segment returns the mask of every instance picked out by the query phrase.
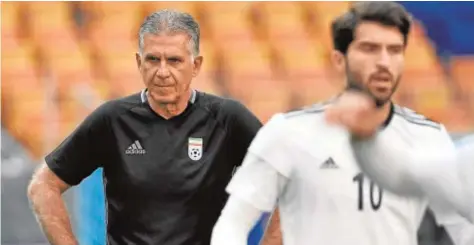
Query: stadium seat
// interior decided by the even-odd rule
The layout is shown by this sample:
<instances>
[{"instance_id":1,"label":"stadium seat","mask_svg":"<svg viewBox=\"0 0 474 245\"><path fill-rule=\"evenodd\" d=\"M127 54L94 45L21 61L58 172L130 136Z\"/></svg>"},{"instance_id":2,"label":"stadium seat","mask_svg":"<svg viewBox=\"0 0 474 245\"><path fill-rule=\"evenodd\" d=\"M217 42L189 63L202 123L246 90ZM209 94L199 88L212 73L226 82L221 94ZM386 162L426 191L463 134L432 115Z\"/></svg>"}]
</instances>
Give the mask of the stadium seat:
<instances>
[{"instance_id":1,"label":"stadium seat","mask_svg":"<svg viewBox=\"0 0 474 245\"><path fill-rule=\"evenodd\" d=\"M437 57L436 52L428 38L426 37L424 29L420 23L414 22L413 28L408 41L408 45L405 54L405 69L399 89L402 95L405 99L405 105L431 117L435 120L442 120L445 116L446 108L448 108L451 95L451 91L446 81L446 75Z\"/></svg>"},{"instance_id":2,"label":"stadium seat","mask_svg":"<svg viewBox=\"0 0 474 245\"><path fill-rule=\"evenodd\" d=\"M29 25L31 28L31 36L41 48L51 48L51 40L57 40L65 36L74 35L74 25L72 21L72 14L67 2L46 2L42 3L36 2L29 2L26 6L29 21Z\"/></svg>"},{"instance_id":3,"label":"stadium seat","mask_svg":"<svg viewBox=\"0 0 474 245\"><path fill-rule=\"evenodd\" d=\"M251 87L248 88L246 98L242 101L259 119L262 123L266 123L274 114L284 112L290 110L290 105L291 95L288 90L286 84L278 80L273 79L271 80L260 80Z\"/></svg>"},{"instance_id":4,"label":"stadium seat","mask_svg":"<svg viewBox=\"0 0 474 245\"><path fill-rule=\"evenodd\" d=\"M471 112L473 107L466 103L462 100L452 97L452 98L441 122L444 123L448 131L454 133L462 133L472 131L474 123L474 113Z\"/></svg>"},{"instance_id":5,"label":"stadium seat","mask_svg":"<svg viewBox=\"0 0 474 245\"><path fill-rule=\"evenodd\" d=\"M18 38L18 33L20 18L20 11L21 3L17 2L3 2L1 6L1 24L2 22L1 34L2 40L5 38Z\"/></svg>"},{"instance_id":6,"label":"stadium seat","mask_svg":"<svg viewBox=\"0 0 474 245\"><path fill-rule=\"evenodd\" d=\"M331 24L334 19L348 10L350 6L350 2L344 1L338 2L307 2L303 3L306 13L309 17L308 27L310 32L314 38L322 42L327 51L329 51L333 48L331 36Z\"/></svg>"},{"instance_id":7,"label":"stadium seat","mask_svg":"<svg viewBox=\"0 0 474 245\"><path fill-rule=\"evenodd\" d=\"M453 57L451 64L451 73L453 82L455 82L463 93L467 95L474 96L474 56L461 56L457 57Z\"/></svg>"},{"instance_id":8,"label":"stadium seat","mask_svg":"<svg viewBox=\"0 0 474 245\"><path fill-rule=\"evenodd\" d=\"M46 122L48 114L47 111L47 97L44 88L41 86L37 85L33 87L31 86L26 90L22 88L15 89L14 96L10 97L9 103L11 103L11 107L8 112L5 124L9 131L27 147L35 158L40 157L44 153L42 147L43 147L46 134Z\"/></svg>"},{"instance_id":9,"label":"stadium seat","mask_svg":"<svg viewBox=\"0 0 474 245\"><path fill-rule=\"evenodd\" d=\"M10 45L5 48L6 42L2 42L1 69L2 67L2 93L4 88L8 93L8 88L12 86L23 86L27 87L36 85L37 79L31 79L32 77L36 77L36 67L34 53L34 48L26 43L21 46L14 40L11 40Z\"/></svg>"},{"instance_id":10,"label":"stadium seat","mask_svg":"<svg viewBox=\"0 0 474 245\"><path fill-rule=\"evenodd\" d=\"M204 37L207 38L212 38L213 41L217 43L225 42L228 40L235 40L252 38L252 30L251 28L252 24L249 19L251 8L250 3L240 2L208 2L203 7L203 14L205 17L205 25L209 30L209 35L212 37Z\"/></svg>"},{"instance_id":11,"label":"stadium seat","mask_svg":"<svg viewBox=\"0 0 474 245\"><path fill-rule=\"evenodd\" d=\"M198 5L202 3L195 2L173 1L150 1L144 3L145 9L145 11L147 15L160 10L165 9L170 9L177 10L179 11L188 13L199 20L198 9Z\"/></svg>"},{"instance_id":12,"label":"stadium seat","mask_svg":"<svg viewBox=\"0 0 474 245\"><path fill-rule=\"evenodd\" d=\"M222 54L223 60L226 68L226 75L227 79L225 84L226 88L230 94L237 98L245 98L245 96L254 84L266 81L271 80L273 75L271 64L271 54L267 46L254 40L248 40L244 42L241 41L233 43L226 43L223 49L218 50L225 50Z\"/></svg>"},{"instance_id":13,"label":"stadium seat","mask_svg":"<svg viewBox=\"0 0 474 245\"><path fill-rule=\"evenodd\" d=\"M114 95L123 96L133 93L137 92L144 88L144 85L142 80L135 60L133 54L126 53L124 56L116 56L114 60L107 63L105 67L107 72L108 72L107 76L110 90Z\"/></svg>"},{"instance_id":14,"label":"stadium seat","mask_svg":"<svg viewBox=\"0 0 474 245\"><path fill-rule=\"evenodd\" d=\"M99 52L120 49L123 43L133 42L136 43L141 20L143 22L143 5L139 2L87 2L87 9L89 9L90 20L87 26L88 33L88 37L91 42L93 47Z\"/></svg>"},{"instance_id":15,"label":"stadium seat","mask_svg":"<svg viewBox=\"0 0 474 245\"><path fill-rule=\"evenodd\" d=\"M281 40L282 39L295 38L295 36L302 37L306 36L306 31L303 20L303 11L300 4L296 2L262 2L257 4L257 9L259 9L262 21L265 28L266 35L269 41Z\"/></svg>"},{"instance_id":16,"label":"stadium seat","mask_svg":"<svg viewBox=\"0 0 474 245\"><path fill-rule=\"evenodd\" d=\"M320 48L322 46L314 43L309 39L304 39L302 40L292 40L291 42L287 42L285 46L279 49L279 55L283 65L283 69L287 76L286 80L291 91L298 98L296 104L297 106L301 106L315 103L321 100L327 99L329 96L333 96L340 88L338 85L338 81L336 81L329 76L328 68L330 67L323 53L324 50Z\"/></svg>"},{"instance_id":17,"label":"stadium seat","mask_svg":"<svg viewBox=\"0 0 474 245\"><path fill-rule=\"evenodd\" d=\"M201 42L200 49L200 55L203 56L203 63L199 75L193 79L191 86L196 89L204 92L219 95L221 94L220 87L219 89L217 85L215 80L216 68L216 64L215 58L216 56L215 51L210 43L205 42Z\"/></svg>"},{"instance_id":18,"label":"stadium seat","mask_svg":"<svg viewBox=\"0 0 474 245\"><path fill-rule=\"evenodd\" d=\"M93 84L93 77L92 66L86 51L80 49L76 49L64 54L59 54L49 57L49 59L52 71L52 77L55 84L59 92L65 95L77 92L76 88L83 85L92 86Z\"/></svg>"}]
</instances>

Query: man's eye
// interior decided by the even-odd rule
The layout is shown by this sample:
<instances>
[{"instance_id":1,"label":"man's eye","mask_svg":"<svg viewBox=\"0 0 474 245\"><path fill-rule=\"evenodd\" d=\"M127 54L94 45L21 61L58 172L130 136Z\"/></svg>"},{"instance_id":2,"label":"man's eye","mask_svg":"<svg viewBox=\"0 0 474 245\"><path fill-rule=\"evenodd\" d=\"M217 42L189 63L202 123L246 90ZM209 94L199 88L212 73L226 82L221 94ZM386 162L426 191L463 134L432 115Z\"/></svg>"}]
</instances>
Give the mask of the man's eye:
<instances>
[{"instance_id":1,"label":"man's eye","mask_svg":"<svg viewBox=\"0 0 474 245\"><path fill-rule=\"evenodd\" d=\"M373 52L376 51L378 47L376 46L378 45L362 45L361 48L363 51L369 52Z\"/></svg>"},{"instance_id":2,"label":"man's eye","mask_svg":"<svg viewBox=\"0 0 474 245\"><path fill-rule=\"evenodd\" d=\"M161 60L157 57L153 56L149 56L148 55L147 60L152 61L158 61Z\"/></svg>"},{"instance_id":3,"label":"man's eye","mask_svg":"<svg viewBox=\"0 0 474 245\"><path fill-rule=\"evenodd\" d=\"M172 63L176 63L180 61L178 58L169 58L168 61Z\"/></svg>"}]
</instances>

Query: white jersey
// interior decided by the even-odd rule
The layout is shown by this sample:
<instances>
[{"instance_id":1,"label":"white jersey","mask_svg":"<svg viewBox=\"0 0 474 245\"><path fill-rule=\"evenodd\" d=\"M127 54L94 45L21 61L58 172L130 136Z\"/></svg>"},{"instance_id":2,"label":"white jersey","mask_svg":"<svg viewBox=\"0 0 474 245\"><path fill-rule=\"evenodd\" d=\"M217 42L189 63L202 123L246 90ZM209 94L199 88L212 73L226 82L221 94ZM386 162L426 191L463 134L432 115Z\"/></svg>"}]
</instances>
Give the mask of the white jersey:
<instances>
[{"instance_id":1,"label":"white jersey","mask_svg":"<svg viewBox=\"0 0 474 245\"><path fill-rule=\"evenodd\" d=\"M263 211L272 211L278 205L284 245L313 245L320 244L343 245L413 245L417 244L417 232L427 206L427 200L414 197L408 198L399 196L383 190L362 174L354 158L350 145L350 134L344 128L326 124L324 117L324 105L316 105L300 111L275 115L259 132L250 147L243 164L229 184L227 191ZM430 145L439 150L454 150L454 146L443 126L427 120L413 112L394 106L389 123L383 130L391 131L393 136L392 144L408 144L415 148Z\"/></svg>"}]
</instances>

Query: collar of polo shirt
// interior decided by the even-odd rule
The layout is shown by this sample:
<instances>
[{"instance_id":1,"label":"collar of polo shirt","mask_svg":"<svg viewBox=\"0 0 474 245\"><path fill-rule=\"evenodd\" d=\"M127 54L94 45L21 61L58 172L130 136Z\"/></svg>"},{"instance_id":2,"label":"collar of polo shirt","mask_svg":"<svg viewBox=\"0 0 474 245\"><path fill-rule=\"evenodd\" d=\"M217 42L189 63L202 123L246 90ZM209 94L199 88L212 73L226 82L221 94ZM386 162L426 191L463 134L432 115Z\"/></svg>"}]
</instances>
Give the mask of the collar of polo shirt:
<instances>
[{"instance_id":1,"label":"collar of polo shirt","mask_svg":"<svg viewBox=\"0 0 474 245\"><path fill-rule=\"evenodd\" d=\"M143 89L141 92L141 99L142 103L148 103L147 98L147 89ZM191 104L194 104L196 99L196 92L197 94L196 90L192 89L192 93L189 101Z\"/></svg>"}]
</instances>

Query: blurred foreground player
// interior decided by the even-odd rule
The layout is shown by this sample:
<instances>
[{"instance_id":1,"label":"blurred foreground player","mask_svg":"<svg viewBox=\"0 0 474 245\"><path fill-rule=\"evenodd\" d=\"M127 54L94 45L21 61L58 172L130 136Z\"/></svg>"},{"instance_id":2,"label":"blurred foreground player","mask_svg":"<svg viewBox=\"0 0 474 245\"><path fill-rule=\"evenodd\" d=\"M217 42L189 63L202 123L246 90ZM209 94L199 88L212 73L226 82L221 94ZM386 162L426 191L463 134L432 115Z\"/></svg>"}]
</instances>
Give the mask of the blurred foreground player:
<instances>
[{"instance_id":1,"label":"blurred foreground player","mask_svg":"<svg viewBox=\"0 0 474 245\"><path fill-rule=\"evenodd\" d=\"M368 97L362 94L351 94L329 110L330 117L335 118L334 122L344 126L350 130L354 136L352 143L354 154L362 170L373 180L384 188L398 194L417 197L426 196L434 203L455 210L468 219L474 224L474 136L467 137L457 142L456 152L432 147L428 144L417 148L412 141L400 143L394 143L393 131L377 130L379 129L372 119L377 112L377 108Z\"/></svg>"},{"instance_id":2,"label":"blurred foreground player","mask_svg":"<svg viewBox=\"0 0 474 245\"><path fill-rule=\"evenodd\" d=\"M250 230L263 212L271 212L277 204L280 216L283 245L311 245L316 244L351 245L417 245L417 231L427 207L425 198L403 197L381 189L361 172L352 153L350 131L343 127L329 123L324 112L339 100L345 98L344 94L338 98L291 113L275 115L262 129L253 141L243 164L229 184L227 190L231 195L213 231L211 245L244 245ZM411 139L415 145L432 144L443 150L454 150L453 144L442 125L429 121L409 110L393 104L390 99L398 85L404 65L404 53L411 23L409 16L400 4L389 2L354 3L351 10L333 22L333 37L336 50L334 56L338 70L346 72L348 90L364 91L372 96L380 108L371 118L377 126L394 133L393 143ZM464 241L464 235L470 228L465 220L453 214L456 218L444 217L437 221L444 225L457 244L471 244ZM438 213L437 207L430 206L434 213Z\"/></svg>"},{"instance_id":3,"label":"blurred foreground player","mask_svg":"<svg viewBox=\"0 0 474 245\"><path fill-rule=\"evenodd\" d=\"M235 101L221 98L191 89L190 84L193 78L198 75L203 59L199 54L199 26L189 14L166 10L162 10L148 16L140 28L139 37L139 51L135 57L146 89L130 96L105 103L96 110L57 148L45 158L46 163L36 171L29 187L28 195L40 223L50 242L57 245L79 244L71 231L71 225L61 195L68 188L79 183L99 167L103 167L107 210L107 244L155 244L178 245L206 245L210 243L211 231L227 199L225 189L236 167L240 165L251 141L261 126L257 118L242 105Z\"/></svg>"}]
</instances>

